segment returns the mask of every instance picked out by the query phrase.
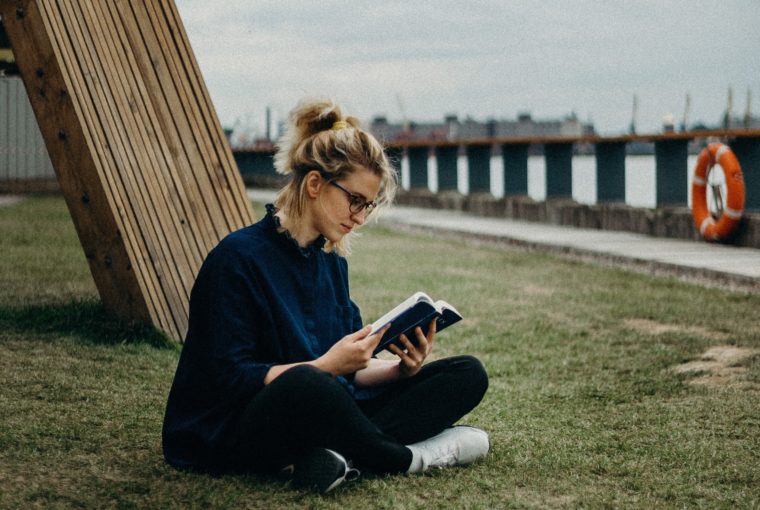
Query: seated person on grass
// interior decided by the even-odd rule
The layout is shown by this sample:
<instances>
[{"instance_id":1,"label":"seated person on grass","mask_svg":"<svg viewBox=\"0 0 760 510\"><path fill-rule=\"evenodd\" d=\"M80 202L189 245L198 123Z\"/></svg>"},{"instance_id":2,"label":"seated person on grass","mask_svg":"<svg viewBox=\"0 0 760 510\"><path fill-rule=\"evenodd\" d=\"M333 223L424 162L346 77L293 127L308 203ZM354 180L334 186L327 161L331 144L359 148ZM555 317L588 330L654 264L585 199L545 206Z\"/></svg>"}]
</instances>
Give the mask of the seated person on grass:
<instances>
[{"instance_id":1,"label":"seated person on grass","mask_svg":"<svg viewBox=\"0 0 760 510\"><path fill-rule=\"evenodd\" d=\"M328 491L363 470L379 474L421 472L431 468L470 463L485 456L489 448L488 434L478 428L452 425L480 402L489 384L486 372L476 357L458 356L423 364L434 344L435 320L426 335L416 328L416 346L405 337L401 340L407 349L391 348L398 359L384 360L371 356L384 330L371 335L350 295L346 259L351 235L378 206L391 202L396 186L396 175L378 141L330 100L302 101L291 113L288 130L277 146L276 168L290 179L259 222L228 235L208 254L193 288L190 301L189 328L168 400L163 430L163 447L166 460L173 466L211 472L291 473L294 486Z\"/></svg>"}]
</instances>

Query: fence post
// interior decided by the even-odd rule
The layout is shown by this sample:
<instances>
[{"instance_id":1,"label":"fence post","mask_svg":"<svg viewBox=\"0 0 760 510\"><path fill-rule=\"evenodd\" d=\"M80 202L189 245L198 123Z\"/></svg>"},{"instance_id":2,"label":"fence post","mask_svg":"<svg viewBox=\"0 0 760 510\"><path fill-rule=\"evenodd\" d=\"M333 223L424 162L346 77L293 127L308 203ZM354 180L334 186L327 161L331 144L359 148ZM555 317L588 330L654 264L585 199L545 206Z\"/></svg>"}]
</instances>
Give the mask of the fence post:
<instances>
[{"instance_id":1,"label":"fence post","mask_svg":"<svg viewBox=\"0 0 760 510\"><path fill-rule=\"evenodd\" d=\"M472 145L467 145L466 150L467 154L469 171L468 173L469 193L490 193L490 162L492 149L492 145L488 144L476 144Z\"/></svg>"},{"instance_id":2,"label":"fence post","mask_svg":"<svg viewBox=\"0 0 760 510\"><path fill-rule=\"evenodd\" d=\"M390 163L396 171L399 185L400 186L402 177L401 176L402 173L401 170L403 155L403 147L397 147L385 147L385 153Z\"/></svg>"},{"instance_id":3,"label":"fence post","mask_svg":"<svg viewBox=\"0 0 760 510\"><path fill-rule=\"evenodd\" d=\"M262 176L273 177L277 175L274 165L273 153L268 151L241 150L243 151L233 151L233 155L239 170L244 179L248 176Z\"/></svg>"},{"instance_id":4,"label":"fence post","mask_svg":"<svg viewBox=\"0 0 760 510\"><path fill-rule=\"evenodd\" d=\"M572 197L572 169L573 143L560 142L562 143L549 143L545 144L546 177L546 194L547 198L567 197L568 198Z\"/></svg>"},{"instance_id":5,"label":"fence post","mask_svg":"<svg viewBox=\"0 0 760 510\"><path fill-rule=\"evenodd\" d=\"M597 203L606 202L625 202L625 166L626 146L626 142L600 142L595 145L596 165L597 195L596 199Z\"/></svg>"},{"instance_id":6,"label":"fence post","mask_svg":"<svg viewBox=\"0 0 760 510\"><path fill-rule=\"evenodd\" d=\"M407 155L409 163L410 181L410 189L428 189L428 165L429 147L425 146L426 147L409 147L407 150Z\"/></svg>"},{"instance_id":7,"label":"fence post","mask_svg":"<svg viewBox=\"0 0 760 510\"><path fill-rule=\"evenodd\" d=\"M502 150L504 185L504 196L524 195L528 195L528 154L529 144L522 143L516 144L504 144L501 146Z\"/></svg>"},{"instance_id":8,"label":"fence post","mask_svg":"<svg viewBox=\"0 0 760 510\"><path fill-rule=\"evenodd\" d=\"M438 186L439 191L458 191L458 180L457 165L459 150L459 146L453 146L437 146L435 149L435 154L437 166Z\"/></svg>"},{"instance_id":9,"label":"fence post","mask_svg":"<svg viewBox=\"0 0 760 510\"><path fill-rule=\"evenodd\" d=\"M687 202L687 177L688 173L687 162L687 152L688 140L677 140L655 140L655 169L656 191L656 207L667 205L685 206Z\"/></svg>"},{"instance_id":10,"label":"fence post","mask_svg":"<svg viewBox=\"0 0 760 510\"><path fill-rule=\"evenodd\" d=\"M267 151L268 152L258 152L258 158L257 165L260 170L260 174L275 178L278 174L274 165L274 157L275 153Z\"/></svg>"},{"instance_id":11,"label":"fence post","mask_svg":"<svg viewBox=\"0 0 760 510\"><path fill-rule=\"evenodd\" d=\"M737 138L731 143L731 147L736 156L741 166L745 184L745 210L750 211L760 211L760 138L750 137L745 138Z\"/></svg>"}]
</instances>

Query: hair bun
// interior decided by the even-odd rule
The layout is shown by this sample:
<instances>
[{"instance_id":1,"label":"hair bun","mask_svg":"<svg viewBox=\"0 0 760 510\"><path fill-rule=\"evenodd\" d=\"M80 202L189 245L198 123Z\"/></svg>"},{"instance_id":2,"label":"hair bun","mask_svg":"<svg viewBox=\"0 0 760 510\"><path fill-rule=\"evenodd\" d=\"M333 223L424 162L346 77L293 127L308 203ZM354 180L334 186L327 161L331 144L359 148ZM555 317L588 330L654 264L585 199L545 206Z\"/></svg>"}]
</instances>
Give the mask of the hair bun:
<instances>
[{"instance_id":1,"label":"hair bun","mask_svg":"<svg viewBox=\"0 0 760 510\"><path fill-rule=\"evenodd\" d=\"M291 113L290 121L296 129L298 138L304 139L317 133L331 129L334 123L341 120L342 116L340 107L329 99L307 99L301 101Z\"/></svg>"}]
</instances>

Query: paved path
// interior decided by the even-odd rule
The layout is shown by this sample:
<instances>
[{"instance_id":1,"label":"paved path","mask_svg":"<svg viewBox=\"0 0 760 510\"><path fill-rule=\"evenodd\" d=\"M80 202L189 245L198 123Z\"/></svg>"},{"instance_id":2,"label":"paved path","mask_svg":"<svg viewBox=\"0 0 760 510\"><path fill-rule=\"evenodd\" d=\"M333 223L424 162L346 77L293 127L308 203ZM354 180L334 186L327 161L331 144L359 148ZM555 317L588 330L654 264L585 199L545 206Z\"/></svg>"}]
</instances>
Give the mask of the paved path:
<instances>
[{"instance_id":1,"label":"paved path","mask_svg":"<svg viewBox=\"0 0 760 510\"><path fill-rule=\"evenodd\" d=\"M383 213L379 222L417 231L430 231L460 238L520 246L525 248L558 253L646 272L670 275L697 282L760 292L760 249L737 247L675 239L654 237L627 232L577 228L499 218L479 217L457 211L392 206ZM275 195L272 191L249 190L249 197L258 201L271 201Z\"/></svg>"}]
</instances>

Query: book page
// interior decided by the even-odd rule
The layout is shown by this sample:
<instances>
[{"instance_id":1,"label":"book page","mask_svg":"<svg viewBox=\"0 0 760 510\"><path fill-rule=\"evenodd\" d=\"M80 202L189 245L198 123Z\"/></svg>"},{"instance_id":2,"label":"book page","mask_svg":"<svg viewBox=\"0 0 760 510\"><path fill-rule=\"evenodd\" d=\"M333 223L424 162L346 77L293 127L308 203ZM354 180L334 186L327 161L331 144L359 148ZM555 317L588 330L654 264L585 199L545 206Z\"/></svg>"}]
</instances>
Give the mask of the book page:
<instances>
[{"instance_id":1,"label":"book page","mask_svg":"<svg viewBox=\"0 0 760 510\"><path fill-rule=\"evenodd\" d=\"M417 292L395 307L387 313L375 321L372 325L372 330L370 334L374 334L378 331L395 317L405 310L411 307L418 302L425 301L432 303L432 299L424 292Z\"/></svg>"},{"instance_id":2,"label":"book page","mask_svg":"<svg viewBox=\"0 0 760 510\"><path fill-rule=\"evenodd\" d=\"M439 313L443 313L444 309L448 309L460 316L462 315L454 306L447 302L443 300L439 300L434 303L434 305Z\"/></svg>"}]
</instances>

